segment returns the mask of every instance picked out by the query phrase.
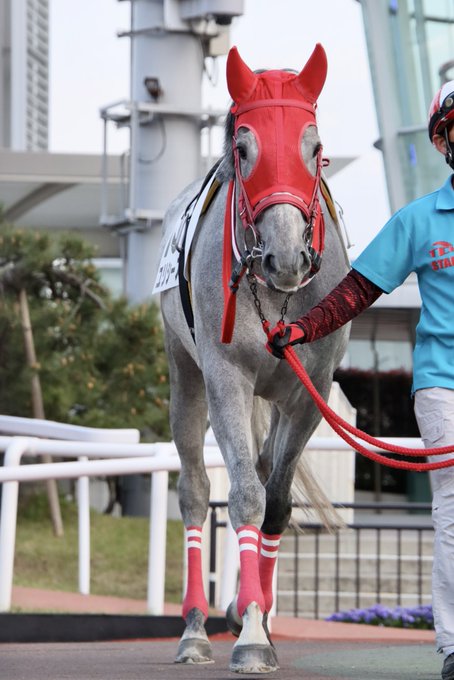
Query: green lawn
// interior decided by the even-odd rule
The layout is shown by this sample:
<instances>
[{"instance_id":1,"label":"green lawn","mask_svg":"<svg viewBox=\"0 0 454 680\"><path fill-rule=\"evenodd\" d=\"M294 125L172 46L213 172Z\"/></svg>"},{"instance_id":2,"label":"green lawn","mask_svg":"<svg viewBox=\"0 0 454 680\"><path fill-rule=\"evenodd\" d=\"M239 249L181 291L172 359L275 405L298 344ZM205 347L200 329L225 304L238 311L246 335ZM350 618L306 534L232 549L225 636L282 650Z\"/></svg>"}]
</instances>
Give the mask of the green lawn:
<instances>
[{"instance_id":1,"label":"green lawn","mask_svg":"<svg viewBox=\"0 0 454 680\"><path fill-rule=\"evenodd\" d=\"M45 494L20 499L15 556L14 585L69 591L78 591L77 507L75 503L60 499L65 533L62 538L56 538L53 533ZM122 517L118 518L91 511L91 577L90 592L94 594L143 599L147 597L149 518ZM181 602L183 566L183 526L180 521L170 520L167 527L166 577L165 598L167 602Z\"/></svg>"}]
</instances>

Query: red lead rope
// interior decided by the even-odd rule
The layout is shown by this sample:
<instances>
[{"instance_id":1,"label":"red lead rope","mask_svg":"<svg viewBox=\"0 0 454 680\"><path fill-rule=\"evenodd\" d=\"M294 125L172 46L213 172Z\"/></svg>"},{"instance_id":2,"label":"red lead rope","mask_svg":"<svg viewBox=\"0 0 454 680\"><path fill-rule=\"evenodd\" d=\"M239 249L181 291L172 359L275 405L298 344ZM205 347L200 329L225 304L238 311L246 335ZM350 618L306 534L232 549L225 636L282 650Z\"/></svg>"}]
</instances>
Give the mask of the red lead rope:
<instances>
[{"instance_id":1,"label":"red lead rope","mask_svg":"<svg viewBox=\"0 0 454 680\"><path fill-rule=\"evenodd\" d=\"M429 463L418 463L392 459L368 449L351 437L352 435L382 450L401 455L422 457L454 453L454 445L436 448L418 449L396 446L377 439L360 430L344 420L330 408L317 391L304 368L299 360L293 347L287 346L283 351L286 360L309 393L321 413L335 432L355 450L371 460L390 467L420 472L454 466L454 458L447 460ZM269 334L269 322L263 324L265 334Z\"/></svg>"}]
</instances>

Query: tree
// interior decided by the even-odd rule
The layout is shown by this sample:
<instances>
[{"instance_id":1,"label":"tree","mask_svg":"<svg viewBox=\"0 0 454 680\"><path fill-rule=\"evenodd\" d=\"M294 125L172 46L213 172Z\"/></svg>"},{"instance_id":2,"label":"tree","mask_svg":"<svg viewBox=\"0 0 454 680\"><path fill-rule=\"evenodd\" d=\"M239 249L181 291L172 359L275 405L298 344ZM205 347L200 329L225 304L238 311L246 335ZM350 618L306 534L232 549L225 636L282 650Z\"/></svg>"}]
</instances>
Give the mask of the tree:
<instances>
[{"instance_id":1,"label":"tree","mask_svg":"<svg viewBox=\"0 0 454 680\"><path fill-rule=\"evenodd\" d=\"M130 307L124 299L112 301L101 317L97 328L85 342L77 345L73 342L67 351L53 353L47 369L42 372L47 386L46 396L53 412L60 411L71 422L83 425L99 427L134 427L140 429L142 441L155 441L169 438L168 411L169 388L167 362L164 351L163 335L157 306L146 304ZM53 381L51 376L59 372L59 381Z\"/></svg>"},{"instance_id":2,"label":"tree","mask_svg":"<svg viewBox=\"0 0 454 680\"><path fill-rule=\"evenodd\" d=\"M144 442L169 437L168 418L168 381L162 329L157 308L153 303L130 307L125 300L113 300L108 290L102 285L100 273L93 264L94 249L72 233L55 238L44 232L17 229L0 221L0 412L7 415L42 417L77 424L104 427L138 427Z\"/></svg>"}]
</instances>

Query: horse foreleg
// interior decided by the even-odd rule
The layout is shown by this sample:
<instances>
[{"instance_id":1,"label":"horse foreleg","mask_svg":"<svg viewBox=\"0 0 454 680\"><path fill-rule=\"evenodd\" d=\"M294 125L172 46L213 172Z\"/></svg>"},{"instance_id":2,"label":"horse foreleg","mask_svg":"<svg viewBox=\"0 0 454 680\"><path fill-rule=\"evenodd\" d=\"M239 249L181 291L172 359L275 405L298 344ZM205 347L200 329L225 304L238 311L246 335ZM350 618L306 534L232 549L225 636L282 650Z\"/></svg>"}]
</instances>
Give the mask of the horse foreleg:
<instances>
[{"instance_id":1,"label":"horse foreleg","mask_svg":"<svg viewBox=\"0 0 454 680\"><path fill-rule=\"evenodd\" d=\"M185 619L191 610L195 608L200 610L205 620L208 616L208 604L204 590L202 574L202 559L201 555L202 539L202 528L193 526L186 529L187 570L187 585L185 597L183 603L183 618Z\"/></svg>"},{"instance_id":2,"label":"horse foreleg","mask_svg":"<svg viewBox=\"0 0 454 680\"><path fill-rule=\"evenodd\" d=\"M240 617L252 601L256 603L262 612L265 610L265 603L262 589L260 581L258 556L260 544L260 532L255 526L244 526L237 529L240 557L240 584L237 601L237 607Z\"/></svg>"},{"instance_id":3,"label":"horse foreleg","mask_svg":"<svg viewBox=\"0 0 454 680\"><path fill-rule=\"evenodd\" d=\"M269 613L272 609L274 596L273 595L273 584L274 574L277 563L278 553L281 536L280 534L268 535L262 532L261 537L261 544L259 560L259 567L260 581L264 597L265 605L265 609L263 621L263 625L269 639L270 639L267 622Z\"/></svg>"},{"instance_id":4,"label":"horse foreleg","mask_svg":"<svg viewBox=\"0 0 454 680\"><path fill-rule=\"evenodd\" d=\"M186 590L182 613L186 627L177 649L176 663L207 663L212 661L211 646L206 633L204 625L208 615L208 605L203 588L201 548L201 528L206 519L209 503L209 483L203 460L203 445L207 421L207 409L203 378L197 366L180 346L176 339L168 339L169 348L169 366L172 389L170 416L173 437L178 450L181 462L181 470L178 483L178 494L181 513L186 530L187 577Z\"/></svg>"},{"instance_id":5,"label":"horse foreleg","mask_svg":"<svg viewBox=\"0 0 454 680\"><path fill-rule=\"evenodd\" d=\"M187 583L186 592L183 604L183 617L187 626L179 643L176 659L176 663L213 663L211 644L208 639L205 629L205 622L208 616L208 605L203 586L201 549L202 545L202 527L191 526L186 528L187 574Z\"/></svg>"},{"instance_id":6,"label":"horse foreleg","mask_svg":"<svg viewBox=\"0 0 454 680\"><path fill-rule=\"evenodd\" d=\"M268 616L272 608L274 599L273 588L273 582L275 570L277 563L281 534L268 535L262 532L261 535L259 560L258 565L260 580L260 584L262 589L264 600L263 626L270 642L272 644L268 628ZM234 601L229 607L227 613L228 624L232 633L238 637L241 633L242 627L242 619L238 613L237 601Z\"/></svg>"},{"instance_id":7,"label":"horse foreleg","mask_svg":"<svg viewBox=\"0 0 454 680\"><path fill-rule=\"evenodd\" d=\"M259 553L261 538L260 530L253 526L242 526L237 531L240 554L240 583L238 595L235 602L230 606L228 615L235 621L240 636L234 647L229 670L240 673L265 673L277 670L278 666L275 650L271 644L266 630L263 625L263 619L266 605L261 583L259 567Z\"/></svg>"}]
</instances>

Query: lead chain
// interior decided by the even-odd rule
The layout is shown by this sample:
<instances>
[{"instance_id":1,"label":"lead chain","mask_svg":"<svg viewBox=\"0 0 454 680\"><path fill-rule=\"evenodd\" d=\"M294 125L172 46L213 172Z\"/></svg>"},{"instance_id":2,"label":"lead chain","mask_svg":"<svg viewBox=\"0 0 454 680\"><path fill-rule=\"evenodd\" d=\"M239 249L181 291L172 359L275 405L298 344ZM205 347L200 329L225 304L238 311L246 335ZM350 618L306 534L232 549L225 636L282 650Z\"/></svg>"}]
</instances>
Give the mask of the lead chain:
<instances>
[{"instance_id":1,"label":"lead chain","mask_svg":"<svg viewBox=\"0 0 454 680\"><path fill-rule=\"evenodd\" d=\"M284 323L286 314L287 314L287 310L289 301L292 294L288 292L285 299L281 309L281 314L280 321Z\"/></svg>"},{"instance_id":2,"label":"lead chain","mask_svg":"<svg viewBox=\"0 0 454 680\"><path fill-rule=\"evenodd\" d=\"M247 278L248 282L253 298L255 307L256 307L260 320L262 324L266 323L266 319L263 313L260 300L259 299L257 291L257 283L255 277L249 269L247 273Z\"/></svg>"},{"instance_id":3,"label":"lead chain","mask_svg":"<svg viewBox=\"0 0 454 680\"><path fill-rule=\"evenodd\" d=\"M259 317L262 324L266 323L266 318L263 313L260 300L258 296L257 281L254 275L250 269L247 273L247 278L248 282ZM284 323L289 301L292 294L290 293L286 295L286 296L283 304L280 311L280 321Z\"/></svg>"}]
</instances>

